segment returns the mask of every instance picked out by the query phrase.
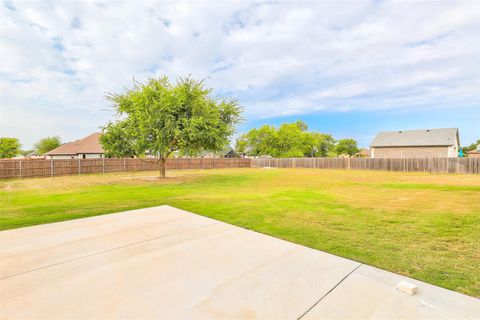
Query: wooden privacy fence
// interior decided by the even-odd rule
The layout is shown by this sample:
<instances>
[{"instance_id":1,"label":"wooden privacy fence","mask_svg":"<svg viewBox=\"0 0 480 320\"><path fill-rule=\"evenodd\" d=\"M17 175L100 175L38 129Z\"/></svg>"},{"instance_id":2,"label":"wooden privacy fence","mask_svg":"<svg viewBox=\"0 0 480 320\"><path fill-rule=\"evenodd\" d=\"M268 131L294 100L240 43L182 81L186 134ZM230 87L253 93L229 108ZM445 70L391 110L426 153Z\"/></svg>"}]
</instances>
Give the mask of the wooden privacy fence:
<instances>
[{"instance_id":1,"label":"wooden privacy fence","mask_svg":"<svg viewBox=\"0 0 480 320\"><path fill-rule=\"evenodd\" d=\"M144 171L159 170L159 166L155 159L125 158L121 159L107 158L100 159L60 159L50 160L40 159L18 160L0 160L0 178L52 177L55 176L94 173L138 171ZM251 167L251 159L233 158L175 158L173 159L168 159L166 163L167 170L198 169L227 168Z\"/></svg>"},{"instance_id":2,"label":"wooden privacy fence","mask_svg":"<svg viewBox=\"0 0 480 320\"><path fill-rule=\"evenodd\" d=\"M480 174L480 158L413 158L409 159L393 158L380 159L374 158L309 158L253 159L231 158L176 158L167 160L167 170L229 168L237 168L252 167L263 168L267 167L286 168L355 169L413 172L452 173ZM92 173L139 171L150 171L159 169L156 159L134 159L130 158L120 159L105 158L103 159L64 159L52 160L39 159L17 160L0 160L0 178L12 178L43 177Z\"/></svg>"},{"instance_id":3,"label":"wooden privacy fence","mask_svg":"<svg viewBox=\"0 0 480 320\"><path fill-rule=\"evenodd\" d=\"M284 168L311 168L334 169L352 169L375 170L392 171L415 172L446 173L480 174L480 158L274 158L272 159L252 159L252 167L258 167L263 168L267 167Z\"/></svg>"}]
</instances>

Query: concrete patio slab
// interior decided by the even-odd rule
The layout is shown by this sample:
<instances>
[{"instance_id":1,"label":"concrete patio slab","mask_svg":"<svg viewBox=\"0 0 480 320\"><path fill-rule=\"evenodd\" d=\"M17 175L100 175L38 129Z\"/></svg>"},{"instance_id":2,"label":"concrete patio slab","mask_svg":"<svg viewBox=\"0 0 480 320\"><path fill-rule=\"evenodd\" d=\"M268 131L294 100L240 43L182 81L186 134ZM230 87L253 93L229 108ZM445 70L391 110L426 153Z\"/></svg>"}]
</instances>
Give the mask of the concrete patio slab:
<instances>
[{"instance_id":1,"label":"concrete patio slab","mask_svg":"<svg viewBox=\"0 0 480 320\"><path fill-rule=\"evenodd\" d=\"M341 283L336 288L311 310L307 313L303 319L406 319L430 319L434 320L469 319L480 319L480 307L479 300L448 290L419 281L365 265L362 265ZM411 296L395 288L402 279L419 287L419 292Z\"/></svg>"},{"instance_id":2,"label":"concrete patio slab","mask_svg":"<svg viewBox=\"0 0 480 320\"><path fill-rule=\"evenodd\" d=\"M356 262L311 249L167 206L163 206L0 232L0 319L55 319L74 318L79 319L150 318L203 319L336 319L437 318L476 319L480 314L480 301L476 299L360 264ZM396 283L405 279L420 286L418 295L410 296L395 289Z\"/></svg>"}]
</instances>

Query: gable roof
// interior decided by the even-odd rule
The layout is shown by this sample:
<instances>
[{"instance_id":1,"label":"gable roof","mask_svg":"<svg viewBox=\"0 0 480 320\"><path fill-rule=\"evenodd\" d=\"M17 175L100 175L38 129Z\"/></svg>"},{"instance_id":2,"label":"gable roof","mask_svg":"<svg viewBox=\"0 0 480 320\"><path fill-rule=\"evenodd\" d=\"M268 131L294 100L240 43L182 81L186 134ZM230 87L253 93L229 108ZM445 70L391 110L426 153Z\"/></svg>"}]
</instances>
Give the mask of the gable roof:
<instances>
[{"instance_id":1,"label":"gable roof","mask_svg":"<svg viewBox=\"0 0 480 320\"><path fill-rule=\"evenodd\" d=\"M479 143L476 147L476 149L466 152L468 154L480 154L480 145Z\"/></svg>"},{"instance_id":2,"label":"gable roof","mask_svg":"<svg viewBox=\"0 0 480 320\"><path fill-rule=\"evenodd\" d=\"M436 129L414 130L383 132L378 133L370 145L372 147L394 147L417 146L449 146L454 145L456 140L458 145L461 143L459 143L458 128L446 128L444 129Z\"/></svg>"},{"instance_id":3,"label":"gable roof","mask_svg":"<svg viewBox=\"0 0 480 320\"><path fill-rule=\"evenodd\" d=\"M361 155L366 155L370 156L370 150L365 148L361 148L356 154Z\"/></svg>"},{"instance_id":4,"label":"gable roof","mask_svg":"<svg viewBox=\"0 0 480 320\"><path fill-rule=\"evenodd\" d=\"M105 153L99 141L100 133L96 132L84 138L71 142L63 144L45 154L46 155L69 155L99 153Z\"/></svg>"},{"instance_id":5,"label":"gable roof","mask_svg":"<svg viewBox=\"0 0 480 320\"><path fill-rule=\"evenodd\" d=\"M200 152L199 156L201 157L205 157L213 155L217 155L218 156L220 155L225 156L232 153L232 152L235 153L235 150L230 146L232 145L227 145L222 151L216 152L205 151Z\"/></svg>"}]
</instances>

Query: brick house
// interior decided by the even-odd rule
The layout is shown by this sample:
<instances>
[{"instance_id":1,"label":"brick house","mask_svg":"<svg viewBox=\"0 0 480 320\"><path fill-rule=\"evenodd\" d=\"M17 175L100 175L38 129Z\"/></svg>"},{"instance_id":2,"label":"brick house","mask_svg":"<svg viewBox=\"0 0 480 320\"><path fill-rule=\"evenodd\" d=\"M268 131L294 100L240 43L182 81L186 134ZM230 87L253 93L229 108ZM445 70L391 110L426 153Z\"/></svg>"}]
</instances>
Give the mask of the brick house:
<instances>
[{"instance_id":1,"label":"brick house","mask_svg":"<svg viewBox=\"0 0 480 320\"><path fill-rule=\"evenodd\" d=\"M89 158L104 158L104 151L99 141L100 133L97 132L90 135L81 139L71 142L63 144L45 154L46 159L66 159Z\"/></svg>"},{"instance_id":2,"label":"brick house","mask_svg":"<svg viewBox=\"0 0 480 320\"><path fill-rule=\"evenodd\" d=\"M480 144L478 145L477 146L475 150L473 150L466 152L467 156L470 158L480 158Z\"/></svg>"},{"instance_id":3,"label":"brick house","mask_svg":"<svg viewBox=\"0 0 480 320\"><path fill-rule=\"evenodd\" d=\"M458 157L458 153L460 144L459 139L459 132L457 128L447 128L445 129L436 129L414 130L383 132L379 132L370 145L371 155L372 158L453 158Z\"/></svg>"}]
</instances>

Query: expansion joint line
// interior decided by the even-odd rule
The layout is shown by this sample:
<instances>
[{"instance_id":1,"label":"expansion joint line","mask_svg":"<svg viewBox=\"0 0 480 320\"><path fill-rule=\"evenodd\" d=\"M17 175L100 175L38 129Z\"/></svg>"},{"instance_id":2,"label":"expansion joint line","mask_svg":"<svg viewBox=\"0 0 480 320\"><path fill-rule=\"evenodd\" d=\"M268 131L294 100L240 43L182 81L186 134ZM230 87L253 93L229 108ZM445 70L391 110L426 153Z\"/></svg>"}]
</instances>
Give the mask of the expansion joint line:
<instances>
[{"instance_id":1,"label":"expansion joint line","mask_svg":"<svg viewBox=\"0 0 480 320\"><path fill-rule=\"evenodd\" d=\"M95 252L85 255L61 261L48 265L41 266L39 267L13 274L2 277L0 277L0 280L2 280L14 277L28 273L48 268L67 263L92 257L97 255L106 253L129 247L147 243L152 241L161 239L176 235L190 231L206 227L207 227L212 225L216 223L211 223L202 225L187 229L167 234L146 239L140 241L134 242L119 246Z\"/></svg>"},{"instance_id":2,"label":"expansion joint line","mask_svg":"<svg viewBox=\"0 0 480 320\"><path fill-rule=\"evenodd\" d=\"M301 315L296 319L299 320L301 319L316 306L327 296L336 288L347 278L361 266L363 265L361 264L360 264L356 267L344 277L333 287L328 291L317 301Z\"/></svg>"}]
</instances>

